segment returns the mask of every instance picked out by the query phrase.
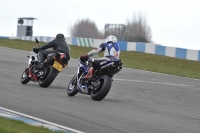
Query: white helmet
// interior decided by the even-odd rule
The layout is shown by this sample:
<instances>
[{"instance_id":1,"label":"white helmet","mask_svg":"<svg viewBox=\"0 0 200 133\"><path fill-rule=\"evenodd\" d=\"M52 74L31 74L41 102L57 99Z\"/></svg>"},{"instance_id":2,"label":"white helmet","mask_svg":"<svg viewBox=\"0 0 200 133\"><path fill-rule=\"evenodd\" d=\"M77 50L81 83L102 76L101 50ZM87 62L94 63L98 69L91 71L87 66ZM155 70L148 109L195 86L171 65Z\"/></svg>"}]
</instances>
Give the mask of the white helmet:
<instances>
[{"instance_id":1,"label":"white helmet","mask_svg":"<svg viewBox=\"0 0 200 133\"><path fill-rule=\"evenodd\" d=\"M115 36L111 35L109 36L105 39L105 43L111 42L115 43L113 42L117 42L117 38Z\"/></svg>"}]
</instances>

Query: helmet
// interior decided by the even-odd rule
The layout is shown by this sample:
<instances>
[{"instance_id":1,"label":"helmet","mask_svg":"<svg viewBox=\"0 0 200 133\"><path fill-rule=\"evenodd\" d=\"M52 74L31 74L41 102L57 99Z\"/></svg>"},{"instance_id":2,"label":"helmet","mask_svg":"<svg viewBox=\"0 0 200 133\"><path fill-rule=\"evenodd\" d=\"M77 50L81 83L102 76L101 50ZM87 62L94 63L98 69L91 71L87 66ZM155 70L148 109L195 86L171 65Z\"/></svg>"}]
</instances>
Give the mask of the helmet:
<instances>
[{"instance_id":1,"label":"helmet","mask_svg":"<svg viewBox=\"0 0 200 133\"><path fill-rule=\"evenodd\" d=\"M56 39L60 39L65 40L65 38L63 34L57 34L56 37Z\"/></svg>"},{"instance_id":2,"label":"helmet","mask_svg":"<svg viewBox=\"0 0 200 133\"><path fill-rule=\"evenodd\" d=\"M107 37L105 41L105 43L111 42L115 43L113 42L117 42L117 38L115 36L111 35Z\"/></svg>"}]
</instances>

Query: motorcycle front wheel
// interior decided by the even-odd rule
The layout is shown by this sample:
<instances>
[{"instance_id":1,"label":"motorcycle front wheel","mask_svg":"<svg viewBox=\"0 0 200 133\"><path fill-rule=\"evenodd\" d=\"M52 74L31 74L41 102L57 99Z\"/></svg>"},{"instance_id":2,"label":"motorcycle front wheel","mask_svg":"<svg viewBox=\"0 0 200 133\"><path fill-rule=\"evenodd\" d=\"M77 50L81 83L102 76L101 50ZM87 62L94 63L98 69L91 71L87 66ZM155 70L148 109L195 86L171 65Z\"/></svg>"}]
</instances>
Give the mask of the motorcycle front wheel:
<instances>
[{"instance_id":1,"label":"motorcycle front wheel","mask_svg":"<svg viewBox=\"0 0 200 133\"><path fill-rule=\"evenodd\" d=\"M73 96L77 94L78 92L77 87L76 89L77 85L77 75L75 75L71 80L69 84L68 85L67 89L67 93L69 96Z\"/></svg>"},{"instance_id":2,"label":"motorcycle front wheel","mask_svg":"<svg viewBox=\"0 0 200 133\"><path fill-rule=\"evenodd\" d=\"M30 77L28 75L28 68L26 68L23 72L21 76L21 82L22 84L26 84L30 81Z\"/></svg>"}]
</instances>

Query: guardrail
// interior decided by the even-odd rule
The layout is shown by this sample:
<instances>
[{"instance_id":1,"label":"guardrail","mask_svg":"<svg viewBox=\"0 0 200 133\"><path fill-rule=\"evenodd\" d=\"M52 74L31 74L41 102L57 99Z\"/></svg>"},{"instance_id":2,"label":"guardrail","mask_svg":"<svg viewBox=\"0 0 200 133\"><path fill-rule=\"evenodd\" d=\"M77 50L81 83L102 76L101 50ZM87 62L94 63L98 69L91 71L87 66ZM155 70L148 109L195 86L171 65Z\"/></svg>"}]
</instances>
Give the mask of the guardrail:
<instances>
[{"instance_id":1,"label":"guardrail","mask_svg":"<svg viewBox=\"0 0 200 133\"><path fill-rule=\"evenodd\" d=\"M200 61L200 50L193 50L181 48L171 47L166 46L162 46L158 44L147 43L137 42L132 42L118 41L121 50L128 51L133 51L147 53L159 55L172 57L177 58L185 59L189 60ZM102 43L105 41L102 39L83 38L76 38L66 37L66 42L72 45L87 47L97 47ZM55 37L37 36L32 36L18 37L20 38L14 37L10 37L0 36L0 38L11 39L15 39L26 40L35 41L35 37L36 38L40 41L45 42L49 42L56 38Z\"/></svg>"}]
</instances>

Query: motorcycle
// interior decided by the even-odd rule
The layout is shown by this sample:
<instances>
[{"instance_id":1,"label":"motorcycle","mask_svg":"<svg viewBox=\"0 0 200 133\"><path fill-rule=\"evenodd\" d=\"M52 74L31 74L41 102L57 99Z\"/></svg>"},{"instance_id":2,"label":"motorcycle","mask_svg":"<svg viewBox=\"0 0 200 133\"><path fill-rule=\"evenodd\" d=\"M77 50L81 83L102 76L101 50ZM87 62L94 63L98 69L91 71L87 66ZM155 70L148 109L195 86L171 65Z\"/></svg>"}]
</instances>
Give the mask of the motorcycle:
<instances>
[{"instance_id":1,"label":"motorcycle","mask_svg":"<svg viewBox=\"0 0 200 133\"><path fill-rule=\"evenodd\" d=\"M77 72L77 73L71 80L68 85L67 90L67 94L70 96L75 96L78 92L83 94L90 95L92 99L96 101L100 101L105 98L108 93L109 92L112 85L112 81L113 81L112 77L117 73L122 70L122 64L121 60L114 57L112 58L114 59L107 61L108 60L93 62L95 64L94 71L93 75L91 79L87 79L83 78L88 72L88 61L84 62L79 59L79 66ZM91 58L88 60L92 60Z\"/></svg>"},{"instance_id":2,"label":"motorcycle","mask_svg":"<svg viewBox=\"0 0 200 133\"><path fill-rule=\"evenodd\" d=\"M30 56L26 56L29 58L28 63L28 67L26 67L21 76L21 82L22 84L26 84L30 81L38 82L40 87L45 87L45 88L49 86L54 80L58 74L58 73L62 71L62 67L63 68L67 66L67 62L66 55L65 53L57 53L49 54L45 60L44 58L43 67L42 69L38 69L34 68L38 65L38 53L37 53L32 50L30 54ZM39 46L39 41L35 38L36 42Z\"/></svg>"}]
</instances>

